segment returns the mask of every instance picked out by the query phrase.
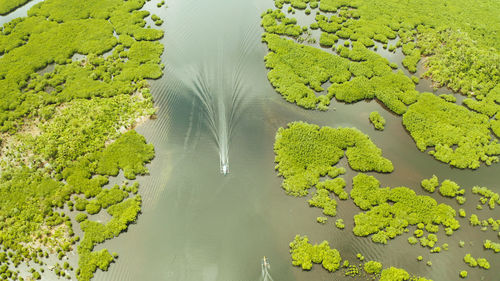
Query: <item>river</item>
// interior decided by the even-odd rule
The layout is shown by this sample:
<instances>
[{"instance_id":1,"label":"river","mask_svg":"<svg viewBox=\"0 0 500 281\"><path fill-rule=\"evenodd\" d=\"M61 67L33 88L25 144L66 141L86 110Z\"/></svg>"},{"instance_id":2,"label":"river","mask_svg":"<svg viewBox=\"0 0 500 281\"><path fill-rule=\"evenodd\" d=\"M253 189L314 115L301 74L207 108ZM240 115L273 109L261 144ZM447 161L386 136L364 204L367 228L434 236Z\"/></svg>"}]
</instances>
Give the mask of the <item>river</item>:
<instances>
[{"instance_id":1,"label":"river","mask_svg":"<svg viewBox=\"0 0 500 281\"><path fill-rule=\"evenodd\" d=\"M261 42L260 13L274 6L271 0L182 0L172 0L159 9L152 0L144 7L166 21L160 28L165 30L163 60L166 66L164 77L150 83L158 110L157 119L148 121L136 130L155 146L156 155L149 167L150 175L138 179L143 200L143 211L138 220L127 232L101 245L121 255L107 272L98 271L94 280L111 281L148 280L203 281L262 280L261 259L266 255L271 265L269 272L274 280L353 280L340 271L332 275L318 265L308 272L292 266L288 246L296 234L308 235L312 243L326 240L353 264L357 264L355 256L360 252L368 260L377 260L388 266L401 267L413 274L436 280L460 280L459 270L468 270L470 280L495 280L500 274L500 261L493 253L482 249L483 238L498 242L497 233L490 230L483 232L468 225L467 219L459 219L462 226L453 236L447 237L440 231L438 245L448 243L451 250L431 255L428 249L407 244L407 235L400 236L384 245L375 244L368 238L359 238L352 235L353 215L361 211L350 201L339 201L337 218L344 218L346 230L335 229L333 217L325 226L316 222L316 217L321 215L320 209L309 207L306 199L287 196L280 187L281 181L274 169L273 145L276 130L290 122L300 120L324 126L356 127L369 136L395 166L393 174L377 175L383 186L409 186L421 195L420 180L436 174L440 180L450 178L466 189L467 202L464 206L468 215L476 212L482 220L491 216L500 220L500 209L476 211L475 207L479 198L469 192L473 185L483 185L500 192L498 184L500 164L481 168L475 171L454 169L419 151L402 125L401 118L390 113L374 100L348 105L333 101L328 112L305 110L287 102L276 93L267 79L263 58L267 53L266 45ZM489 271L469 268L462 260L465 253L487 258L492 265ZM383 132L375 131L368 121L369 112L378 110L388 122ZM221 119L225 119L227 139L222 145L209 120L214 116L215 128ZM229 175L220 174L220 149L228 149ZM379 48L380 53L399 64L402 58L400 49L395 55ZM200 84L209 87L209 105L200 98ZM446 202L458 210L457 202L434 194L437 202ZM346 178L348 191L355 172L347 168ZM417 88L421 91L429 90L430 82L423 81ZM467 242L464 249L458 247L459 239ZM424 256L424 262L416 262L417 255ZM432 260L432 267L424 265L427 260ZM348 165L344 157L340 164Z\"/></svg>"}]
</instances>

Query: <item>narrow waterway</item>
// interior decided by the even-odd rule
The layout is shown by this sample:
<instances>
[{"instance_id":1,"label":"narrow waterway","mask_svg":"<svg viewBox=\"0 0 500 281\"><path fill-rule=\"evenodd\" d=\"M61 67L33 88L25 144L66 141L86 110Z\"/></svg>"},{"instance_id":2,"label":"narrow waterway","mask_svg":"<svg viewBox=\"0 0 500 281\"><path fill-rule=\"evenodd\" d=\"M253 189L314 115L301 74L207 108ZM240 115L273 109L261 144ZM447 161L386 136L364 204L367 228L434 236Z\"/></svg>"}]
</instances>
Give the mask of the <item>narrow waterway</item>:
<instances>
[{"instance_id":1,"label":"narrow waterway","mask_svg":"<svg viewBox=\"0 0 500 281\"><path fill-rule=\"evenodd\" d=\"M409 186L421 195L420 180L436 174L442 180L446 178L454 180L467 190L468 201L465 206L468 215L475 212L482 220L491 216L500 220L500 209L476 211L477 197L468 192L473 185L487 186L499 193L500 164L474 171L454 169L419 151L401 123L401 118L390 113L375 101L347 105L333 101L328 112L305 110L287 102L270 86L263 60L268 48L261 42L260 13L273 6L272 0L196 0L172 0L159 9L154 1L147 2L145 8L163 19L165 53L163 59L166 66L164 77L151 83L158 112L157 119L147 122L136 129L155 145L156 157L149 166L150 175L138 179L144 204L137 223L120 236L99 246L118 253L120 257L106 272L98 271L94 280L110 281L151 280L202 281L262 280L263 276L276 280L353 280L339 272L334 277L316 264L310 273L291 266L288 244L296 234L308 235L312 243L327 240L347 259L357 265L355 255L360 252L368 260L378 260L386 266L401 267L412 273L436 280L459 280L458 271L468 269L470 280L495 280L500 274L500 261L492 252L482 250L482 241L487 238L498 242L497 233L490 230L483 232L469 226L466 219L459 219L462 226L452 237L447 237L440 230L439 244L448 243L451 250L431 255L429 249L409 245L404 234L385 245L373 244L369 238L359 238L352 235L353 215L360 211L350 200L338 202L338 217L346 221L346 230L335 229L333 218L325 226L315 222L322 210L309 207L306 199L287 196L280 187L281 181L274 170L273 144L276 130L290 122L300 120L324 126L356 127L371 137L373 141L394 164L394 173L377 176L384 186ZM465 253L487 258L492 265L490 270L469 269L462 259ZM385 132L375 131L368 121L369 112L378 110L387 121ZM436 194L436 200L459 208L454 200L443 198ZM432 268L416 260L418 254L433 262ZM356 173L348 169L345 176L349 191L351 179ZM221 163L227 163L230 172L225 176L221 174ZM271 266L263 272L262 256L266 256ZM401 60L401 55L387 53L391 60ZM468 242L464 249L458 247L459 239ZM423 82L419 91L431 84ZM348 168L344 158L340 163Z\"/></svg>"}]
</instances>

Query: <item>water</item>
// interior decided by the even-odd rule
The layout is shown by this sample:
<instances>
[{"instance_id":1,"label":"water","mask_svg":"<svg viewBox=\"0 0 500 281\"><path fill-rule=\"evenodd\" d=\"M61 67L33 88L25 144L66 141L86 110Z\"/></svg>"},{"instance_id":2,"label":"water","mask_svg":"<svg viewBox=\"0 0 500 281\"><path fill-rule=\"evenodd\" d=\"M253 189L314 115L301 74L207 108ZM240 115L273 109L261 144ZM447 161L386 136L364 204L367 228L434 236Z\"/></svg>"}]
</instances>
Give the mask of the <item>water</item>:
<instances>
[{"instance_id":1,"label":"water","mask_svg":"<svg viewBox=\"0 0 500 281\"><path fill-rule=\"evenodd\" d=\"M261 266L262 270L260 281L274 281L269 272L270 270L270 264L267 258L265 257L264 257L261 262Z\"/></svg>"},{"instance_id":2,"label":"water","mask_svg":"<svg viewBox=\"0 0 500 281\"><path fill-rule=\"evenodd\" d=\"M186 78L191 79L182 83L188 88L190 93L196 97L198 103L202 105L203 116L206 124L210 131L217 148L219 155L220 172L225 175L229 172L229 146L233 130L236 126L242 109L241 107L243 99L248 92L248 86L243 84L244 67L243 63L247 54L241 52L237 62L229 62L225 61L224 50L222 43L218 48L218 53L215 59L204 62L200 65L192 66L185 70L181 69L178 73L174 73L181 81ZM247 44L250 42L243 42Z\"/></svg>"},{"instance_id":3,"label":"water","mask_svg":"<svg viewBox=\"0 0 500 281\"><path fill-rule=\"evenodd\" d=\"M149 166L150 175L139 178L143 200L143 211L136 224L130 226L129 231L99 247L105 247L121 256L107 273L97 271L95 280L104 281L158 280L193 281L272 280L302 281L311 280L354 280L340 272L332 275L316 264L309 273L291 265L288 243L298 234L307 234L313 243L325 240L340 251L342 257L356 264L356 253L362 253L367 260L379 260L386 266L402 267L412 273L436 280L460 280L459 270L469 270L469 280L498 280L500 261L492 252L482 250L482 240L489 239L498 242L495 231L482 232L469 226L466 219L459 219L462 226L451 238L439 233L439 244L448 243L451 249L435 255L419 246L409 246L405 234L383 245L375 244L368 238L355 237L352 233L354 215L361 211L350 201L338 201L338 218L344 218L346 230L336 230L332 219L325 225L316 224L315 218L321 215L321 209L308 207L306 199L287 196L280 187L281 181L274 170L273 144L276 130L292 121L300 120L331 127L356 127L368 135L383 151L383 155L394 163L395 172L378 176L383 186L409 186L421 195L420 180L436 174L440 179L451 178L468 190L466 208L468 215L475 213L482 219L490 217L500 218L499 209L476 211L477 197L469 192L473 185L483 185L500 192L498 184L499 164L474 171L454 169L419 151L398 117L387 111L376 100L348 105L333 101L328 112L308 111L288 103L270 86L263 60L268 48L260 42L260 14L274 4L269 0L196 0L170 0L165 7L157 8L155 1L147 2L145 8L164 19L165 38L161 40L166 47L163 59L166 66L164 77L151 83L159 118L147 122L137 130L155 145L156 157ZM491 264L491 270L470 269L461 259L466 253L487 258ZM368 121L369 112L378 110L387 121L385 132L375 131ZM454 200L433 195L438 202L445 202L459 209ZM356 173L347 168L346 179L348 191L351 187L351 179ZM272 269L262 267L262 256L272 262ZM230 170L226 176L221 175L222 163L227 163ZM401 55L390 53L390 61L401 61ZM424 80L418 87L422 91L429 88ZM459 239L468 243L464 249L458 247ZM424 262L416 262L417 255L424 256ZM432 268L425 265L427 260L432 260ZM347 167L346 158L339 164ZM297 11L296 18L304 12Z\"/></svg>"}]
</instances>

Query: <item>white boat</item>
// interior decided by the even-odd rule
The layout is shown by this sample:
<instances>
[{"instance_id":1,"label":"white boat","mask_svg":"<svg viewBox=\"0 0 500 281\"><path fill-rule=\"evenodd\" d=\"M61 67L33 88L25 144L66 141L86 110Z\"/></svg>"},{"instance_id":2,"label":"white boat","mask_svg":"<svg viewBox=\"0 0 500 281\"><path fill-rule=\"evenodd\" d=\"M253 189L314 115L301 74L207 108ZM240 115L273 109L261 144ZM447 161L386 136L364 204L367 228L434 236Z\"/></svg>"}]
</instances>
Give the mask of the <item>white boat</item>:
<instances>
[{"instance_id":1,"label":"white boat","mask_svg":"<svg viewBox=\"0 0 500 281\"><path fill-rule=\"evenodd\" d=\"M270 267L270 265L268 261L266 256L264 256L262 261L264 268L265 268L269 269Z\"/></svg>"},{"instance_id":2,"label":"white boat","mask_svg":"<svg viewBox=\"0 0 500 281\"><path fill-rule=\"evenodd\" d=\"M223 164L221 167L221 172L223 175L227 175L229 172L228 164Z\"/></svg>"}]
</instances>

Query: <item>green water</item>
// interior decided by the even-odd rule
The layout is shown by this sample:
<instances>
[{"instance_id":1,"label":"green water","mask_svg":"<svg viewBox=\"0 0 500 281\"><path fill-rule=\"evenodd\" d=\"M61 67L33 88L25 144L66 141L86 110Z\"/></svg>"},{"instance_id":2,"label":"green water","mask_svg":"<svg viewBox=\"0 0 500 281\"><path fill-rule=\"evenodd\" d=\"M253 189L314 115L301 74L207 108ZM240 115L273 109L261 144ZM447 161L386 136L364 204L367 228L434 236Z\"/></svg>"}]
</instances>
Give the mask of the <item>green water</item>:
<instances>
[{"instance_id":1,"label":"green water","mask_svg":"<svg viewBox=\"0 0 500 281\"><path fill-rule=\"evenodd\" d=\"M147 2L145 8L164 19L165 38L161 41L166 47L163 59L166 66L163 78L151 82L159 117L137 128L156 148L156 157L149 166L150 175L139 179L144 205L137 224L131 226L128 232L100 246L118 253L120 257L106 273L98 271L94 280L118 281L139 280L210 281L215 280L260 280L262 276L261 259L267 255L271 265L269 273L274 280L353 280L339 272L332 275L317 265L309 273L291 266L288 244L296 234L307 234L312 242L330 241L330 245L338 249L342 257L356 263L356 253L362 253L367 260L378 260L386 266L402 267L411 273L435 280L460 280L458 273L464 269L469 271L469 280L496 280L500 274L500 260L490 251L482 251L482 240L489 239L498 242L497 233L469 227L466 219L459 219L462 226L452 237L447 237L440 230L438 245L448 243L451 250L431 255L428 249L409 245L406 240L409 235L402 235L385 245L373 244L369 238L359 238L352 235L353 216L360 211L350 200L339 202L337 218L345 219L346 230L335 229L332 218L326 226L315 223L322 210L308 207L306 199L287 196L280 187L281 180L274 171L273 143L276 130L292 121L301 120L324 126L356 127L372 138L373 142L383 150L383 155L394 163L395 172L377 176L384 186L412 186L418 194L425 194L419 186L420 180L436 174L441 180L449 177L467 190L468 202L464 205L468 215L476 212L482 220L489 217L500 218L500 209L475 211L478 197L471 194L470 189L473 185L485 185L499 193L500 164L474 171L454 169L417 150L413 141L402 125L401 118L390 113L375 101L358 103L351 105L333 102L328 112L307 111L284 101L269 84L263 60L268 48L260 41L260 14L274 4L269 0L242 1L170 0L166 7L156 8L156 2ZM196 89L189 83L197 73L208 73L210 77L232 77L236 70L242 73L235 81L242 86L239 106L233 109L235 118L225 124L233 130L227 143L230 173L224 177L220 172L220 148L214 140L214 132L207 121L206 108L195 93ZM461 259L466 253L487 258L492 265L489 271L469 268ZM387 121L385 132L375 131L368 121L369 112L378 110ZM232 93L213 91L214 99L226 101L232 97ZM381 54L400 64L401 53L392 54L379 48ZM445 202L459 209L454 200L433 195L438 202ZM350 190L351 179L356 173L349 169L345 176ZM421 91L428 90L431 83L424 81L417 88ZM465 249L457 247L459 239L467 242ZM424 256L424 262L416 262L417 255ZM306 18L298 11L299 24ZM208 79L207 83L215 85L221 82ZM432 260L432 268L425 265L427 260ZM348 167L345 158L340 163ZM9 19L1 17L0 23Z\"/></svg>"}]
</instances>

